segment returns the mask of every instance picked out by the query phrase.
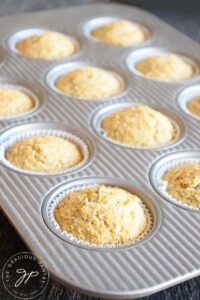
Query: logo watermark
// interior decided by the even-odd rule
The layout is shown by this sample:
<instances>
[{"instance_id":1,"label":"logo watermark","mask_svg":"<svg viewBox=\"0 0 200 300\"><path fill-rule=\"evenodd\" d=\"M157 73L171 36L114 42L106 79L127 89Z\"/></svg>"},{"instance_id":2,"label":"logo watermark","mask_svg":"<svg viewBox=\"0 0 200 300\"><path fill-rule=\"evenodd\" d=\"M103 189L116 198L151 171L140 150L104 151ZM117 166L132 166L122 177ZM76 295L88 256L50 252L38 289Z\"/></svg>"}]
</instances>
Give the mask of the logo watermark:
<instances>
[{"instance_id":1,"label":"logo watermark","mask_svg":"<svg viewBox=\"0 0 200 300\"><path fill-rule=\"evenodd\" d=\"M10 294L16 298L21 299L33 299L37 297L43 293L48 284L49 280L49 273L41 259L33 254L28 252L23 252L14 255L8 259L3 268L2 275L2 280L5 288Z\"/></svg>"}]
</instances>

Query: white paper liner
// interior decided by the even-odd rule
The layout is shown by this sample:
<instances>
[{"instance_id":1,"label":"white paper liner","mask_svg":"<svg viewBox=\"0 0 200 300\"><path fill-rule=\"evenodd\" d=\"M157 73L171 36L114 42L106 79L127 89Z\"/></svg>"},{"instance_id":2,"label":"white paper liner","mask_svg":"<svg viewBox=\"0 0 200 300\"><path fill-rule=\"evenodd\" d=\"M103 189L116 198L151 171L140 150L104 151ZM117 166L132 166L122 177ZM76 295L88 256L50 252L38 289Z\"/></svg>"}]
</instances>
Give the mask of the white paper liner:
<instances>
[{"instance_id":1,"label":"white paper liner","mask_svg":"<svg viewBox=\"0 0 200 300\"><path fill-rule=\"evenodd\" d=\"M192 112L188 109L188 103L195 98L199 96L200 96L200 85L195 85L197 86L192 86L188 88L187 88L182 92L181 93L178 97L178 103L181 109L187 114L196 119L200 120L200 116L197 115Z\"/></svg>"},{"instance_id":2,"label":"white paper liner","mask_svg":"<svg viewBox=\"0 0 200 300\"><path fill-rule=\"evenodd\" d=\"M147 217L147 226L144 232L133 241L125 244L107 245L104 244L100 245L92 244L78 239L71 234L66 231L62 231L59 225L54 216L54 212L59 203L63 201L66 196L70 193L81 189L89 188L101 185L102 184L97 184L93 185L82 185L78 187L70 188L59 193L57 196L50 200L51 201L49 207L48 205L48 210L47 214L49 218L49 219L54 227L62 237L66 239L70 242L72 242L78 245L89 247L100 248L114 248L125 247L133 245L140 241L149 234L153 226L154 222L152 213L150 211L143 201L144 200L141 200Z\"/></svg>"},{"instance_id":3,"label":"white paper liner","mask_svg":"<svg viewBox=\"0 0 200 300\"><path fill-rule=\"evenodd\" d=\"M198 163L196 162L200 163L200 157L199 159L185 158L181 158L174 160L165 162L162 166L157 169L155 174L154 177L156 184L162 195L173 203L183 207L192 209L198 211L200 211L200 208L195 207L195 206L187 204L173 197L167 192L167 188L168 184L167 181L163 180L163 175L169 170L175 167L176 167L187 164Z\"/></svg>"},{"instance_id":4,"label":"white paper liner","mask_svg":"<svg viewBox=\"0 0 200 300\"><path fill-rule=\"evenodd\" d=\"M27 116L36 112L40 105L40 101L37 95L29 89L23 86L12 84L0 83L0 88L7 88L16 89L23 92L29 96L34 103L34 104L33 108L25 112L20 113L20 114L13 115L1 116L0 114L0 121L4 121L11 120L18 118Z\"/></svg>"},{"instance_id":5,"label":"white paper liner","mask_svg":"<svg viewBox=\"0 0 200 300\"><path fill-rule=\"evenodd\" d=\"M84 141L77 136L69 132L59 130L51 129L35 129L37 130L32 130L27 132L23 132L11 137L9 137L4 141L0 147L0 159L3 163L5 165L14 171L16 171L24 174L41 175L59 175L72 172L80 168L84 165L85 165L88 160L89 156L89 152L88 147ZM59 137L66 139L72 142L78 146L81 151L83 156L83 160L80 163L73 167L69 168L64 171L52 173L35 172L22 169L19 168L14 165L7 160L5 156L7 150L16 143L25 138L28 138L34 136L40 136L42 135L47 135Z\"/></svg>"},{"instance_id":6,"label":"white paper liner","mask_svg":"<svg viewBox=\"0 0 200 300\"><path fill-rule=\"evenodd\" d=\"M103 117L98 120L98 124L95 126L97 130L97 131L102 137L108 141L120 146L133 149L149 149L149 150L158 148L162 148L170 146L178 141L181 135L181 131L180 128L176 122L172 119L167 116L170 121L172 124L176 133L176 135L174 139L169 142L165 144L160 144L153 146L138 146L130 145L123 143L117 141L109 137L107 133L101 126L101 122L110 114L112 113L112 111L107 115L105 116L101 116Z\"/></svg>"}]
</instances>

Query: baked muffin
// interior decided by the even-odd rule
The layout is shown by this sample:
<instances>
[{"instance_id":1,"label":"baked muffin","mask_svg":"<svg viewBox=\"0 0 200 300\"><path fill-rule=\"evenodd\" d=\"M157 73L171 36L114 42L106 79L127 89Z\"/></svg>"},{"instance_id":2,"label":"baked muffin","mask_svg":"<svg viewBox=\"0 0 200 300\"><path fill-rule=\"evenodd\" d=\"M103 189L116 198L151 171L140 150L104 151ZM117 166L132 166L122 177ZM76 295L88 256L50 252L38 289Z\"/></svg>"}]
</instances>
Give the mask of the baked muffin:
<instances>
[{"instance_id":1,"label":"baked muffin","mask_svg":"<svg viewBox=\"0 0 200 300\"><path fill-rule=\"evenodd\" d=\"M136 70L146 77L154 80L167 81L165 82L172 81L181 81L189 79L193 77L194 75L194 67L190 64L186 62L180 57L176 55L172 54L167 54L165 55L155 56L149 57L136 63L135 68Z\"/></svg>"},{"instance_id":2,"label":"baked muffin","mask_svg":"<svg viewBox=\"0 0 200 300\"><path fill-rule=\"evenodd\" d=\"M29 95L22 91L16 88L6 87L0 87L0 117L15 116L29 111L33 109L35 105L34 101Z\"/></svg>"},{"instance_id":3,"label":"baked muffin","mask_svg":"<svg viewBox=\"0 0 200 300\"><path fill-rule=\"evenodd\" d=\"M87 100L96 100L105 98L113 96L117 94L121 91L121 84L117 78L110 72L102 69L90 66L79 68L69 72L57 79L55 85L60 91L66 95Z\"/></svg>"},{"instance_id":4,"label":"baked muffin","mask_svg":"<svg viewBox=\"0 0 200 300\"><path fill-rule=\"evenodd\" d=\"M109 138L122 144L134 147L149 147L158 146L170 143L176 136L176 131L174 126L169 118L163 114L147 106L143 105L138 105L129 107L112 113L103 119L101 123L101 126L106 133Z\"/></svg>"},{"instance_id":5,"label":"baked muffin","mask_svg":"<svg viewBox=\"0 0 200 300\"><path fill-rule=\"evenodd\" d=\"M66 171L66 170L79 164L83 160L83 156L78 146L69 140L55 136L43 135L26 138L16 143L7 150L6 155L6 159L17 168L33 172L39 172L43 173L50 174Z\"/></svg>"},{"instance_id":6,"label":"baked muffin","mask_svg":"<svg viewBox=\"0 0 200 300\"><path fill-rule=\"evenodd\" d=\"M170 169L164 174L163 179L163 180L167 181L168 185L167 186L167 190L168 194L177 200L188 205L198 208L200 208L200 162L195 162L197 163L185 164Z\"/></svg>"},{"instance_id":7,"label":"baked muffin","mask_svg":"<svg viewBox=\"0 0 200 300\"><path fill-rule=\"evenodd\" d=\"M67 57L71 55L75 52L75 47L73 43L68 37L63 34L55 32L45 32L41 34L32 35L29 37L18 42L16 45L17 50L22 54L27 57L35 59L52 60L56 60L61 59Z\"/></svg>"},{"instance_id":8,"label":"baked muffin","mask_svg":"<svg viewBox=\"0 0 200 300\"><path fill-rule=\"evenodd\" d=\"M135 241L138 237L142 235L146 229L148 223L147 214L141 200L135 195L120 188L101 185L96 185L96 186L80 189L69 193L64 200L59 203L54 212L54 216L62 231L65 231L77 239L91 244L102 245L111 245L124 244Z\"/></svg>"},{"instance_id":9,"label":"baked muffin","mask_svg":"<svg viewBox=\"0 0 200 300\"><path fill-rule=\"evenodd\" d=\"M139 44L143 42L148 38L140 27L140 26L134 24L124 19L122 19L106 24L94 29L91 33L93 37L94 37L101 42L107 44L116 46L120 46L124 47L129 46L133 46Z\"/></svg>"},{"instance_id":10,"label":"baked muffin","mask_svg":"<svg viewBox=\"0 0 200 300\"><path fill-rule=\"evenodd\" d=\"M187 103L187 107L190 112L195 115L199 117L200 117L200 96L198 96L194 98Z\"/></svg>"}]
</instances>

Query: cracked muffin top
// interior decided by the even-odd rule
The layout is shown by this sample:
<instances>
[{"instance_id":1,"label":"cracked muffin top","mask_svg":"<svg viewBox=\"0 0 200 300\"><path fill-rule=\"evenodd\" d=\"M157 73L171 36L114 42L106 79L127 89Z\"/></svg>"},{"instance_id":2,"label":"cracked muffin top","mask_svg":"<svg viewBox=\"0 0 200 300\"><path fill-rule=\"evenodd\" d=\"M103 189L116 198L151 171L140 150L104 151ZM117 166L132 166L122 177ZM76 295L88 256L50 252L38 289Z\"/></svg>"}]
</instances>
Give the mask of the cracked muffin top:
<instances>
[{"instance_id":1,"label":"cracked muffin top","mask_svg":"<svg viewBox=\"0 0 200 300\"><path fill-rule=\"evenodd\" d=\"M33 109L35 105L34 101L29 95L22 91L16 88L6 87L0 87L0 116L16 116L23 113L27 112Z\"/></svg>"},{"instance_id":2,"label":"cracked muffin top","mask_svg":"<svg viewBox=\"0 0 200 300\"><path fill-rule=\"evenodd\" d=\"M177 200L188 205L190 205L197 208L200 208L200 162L195 162L197 163L185 164L170 169L164 174L163 178L167 183L167 190L168 194Z\"/></svg>"},{"instance_id":3,"label":"cracked muffin top","mask_svg":"<svg viewBox=\"0 0 200 300\"><path fill-rule=\"evenodd\" d=\"M180 81L189 79L193 77L195 72L194 68L191 64L186 62L180 57L176 55L172 54L167 54L165 55L155 56L149 57L136 63L135 68L136 70L146 77L154 80L167 81L165 82L172 81Z\"/></svg>"},{"instance_id":4,"label":"cracked muffin top","mask_svg":"<svg viewBox=\"0 0 200 300\"><path fill-rule=\"evenodd\" d=\"M16 44L16 49L22 54L27 57L35 59L52 60L56 60L61 59L67 57L71 55L75 52L75 47L73 43L69 37L63 34L55 32L43 32L45 33L32 35L20 41Z\"/></svg>"},{"instance_id":5,"label":"cracked muffin top","mask_svg":"<svg viewBox=\"0 0 200 300\"><path fill-rule=\"evenodd\" d=\"M112 113L104 118L101 123L101 127L105 132L108 137L117 142L126 145L134 147L150 147L162 145L172 142L175 137L177 133L171 120L166 116L162 113L144 105L136 105Z\"/></svg>"},{"instance_id":6,"label":"cracked muffin top","mask_svg":"<svg viewBox=\"0 0 200 300\"><path fill-rule=\"evenodd\" d=\"M98 100L113 96L121 92L122 87L121 83L112 72L107 71L103 69L91 66L85 66L87 67L82 67L69 72L58 78L56 82L55 81L55 86L63 93L68 96L80 98L87 100Z\"/></svg>"},{"instance_id":7,"label":"cracked muffin top","mask_svg":"<svg viewBox=\"0 0 200 300\"><path fill-rule=\"evenodd\" d=\"M131 22L124 19L120 19L120 20L115 21L101 26L94 29L91 34L94 37L101 42L107 44L116 46L120 46L124 47L129 46L133 46L141 43L145 41L148 37L139 26Z\"/></svg>"},{"instance_id":8,"label":"cracked muffin top","mask_svg":"<svg viewBox=\"0 0 200 300\"><path fill-rule=\"evenodd\" d=\"M58 204L54 212L55 219L59 225L61 230L66 232L79 240L97 245L111 245L124 244L135 241L140 236L143 234L147 227L148 222L146 209L144 207L141 200L135 195L121 188L102 185L95 185L95 186L83 188L70 192L66 195L65 199Z\"/></svg>"},{"instance_id":9,"label":"cracked muffin top","mask_svg":"<svg viewBox=\"0 0 200 300\"><path fill-rule=\"evenodd\" d=\"M55 136L45 135L41 135L35 136L23 139L13 145L7 150L6 155L6 159L17 168L33 172L35 172L51 174L65 171L66 170L79 164L83 159L83 155L78 146L74 143L69 140Z\"/></svg>"},{"instance_id":10,"label":"cracked muffin top","mask_svg":"<svg viewBox=\"0 0 200 300\"><path fill-rule=\"evenodd\" d=\"M188 100L187 106L188 110L193 114L199 117L200 117L200 96L198 96L194 98L189 101Z\"/></svg>"}]
</instances>

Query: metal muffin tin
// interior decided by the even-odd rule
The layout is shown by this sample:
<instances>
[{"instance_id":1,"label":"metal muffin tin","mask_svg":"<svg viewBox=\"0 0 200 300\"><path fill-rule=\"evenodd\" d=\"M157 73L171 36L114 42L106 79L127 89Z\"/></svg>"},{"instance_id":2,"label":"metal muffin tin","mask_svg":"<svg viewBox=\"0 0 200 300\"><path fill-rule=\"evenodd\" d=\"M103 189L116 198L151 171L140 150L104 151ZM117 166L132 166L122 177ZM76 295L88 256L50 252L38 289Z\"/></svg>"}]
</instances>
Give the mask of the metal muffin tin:
<instances>
[{"instance_id":1,"label":"metal muffin tin","mask_svg":"<svg viewBox=\"0 0 200 300\"><path fill-rule=\"evenodd\" d=\"M200 124L199 120L182 111L178 100L182 92L191 85L200 85L199 75L190 80L176 83L169 83L149 80L133 72L127 64L128 55L134 56L134 51L154 49L166 49L198 62L200 46L190 39L152 15L140 9L123 5L102 3L46 12L0 18L0 38L4 51L1 56L3 63L0 67L2 77L29 81L36 86L42 85L46 96L45 106L34 115L27 115L28 121L6 120L0 122L1 132L0 141L5 143L7 129L15 131L17 127L29 122L27 130L35 123L41 124L46 121L52 123L64 123L67 128L81 129L96 146L96 155L90 165L71 174L56 176L27 176L27 174L17 173L2 166L0 170L1 195L0 199L3 210L31 250L46 261L52 277L69 287L84 293L106 298L137 298L154 293L200 274L200 213L174 205L154 190L150 169L157 159L178 151L191 151L199 149L199 136ZM123 186L145 195L149 205L153 207L154 225L151 232L141 242L119 249L90 249L73 244L57 236L47 225L45 204L50 195L57 189L64 189L70 185L82 185L84 181L93 184L100 179L115 185ZM81 45L81 51L75 56L69 57L61 63L84 64L103 66L110 70L118 70L128 82L121 96L95 101L87 101L65 96L52 90L47 83L48 72L59 65L52 62L25 58L10 49L8 42L13 33L33 28L46 28L60 32L67 32L71 36L77 37ZM132 149L113 144L99 137L91 124L95 112L108 105L121 105L126 102L143 104L158 108L164 112L173 112L171 118L175 115L187 125L187 130L182 130L183 138L169 147L150 149ZM148 42L131 48L110 46L97 42L85 34L85 25L92 20L106 17L124 18L142 25L152 33L152 38Z\"/></svg>"}]
</instances>

